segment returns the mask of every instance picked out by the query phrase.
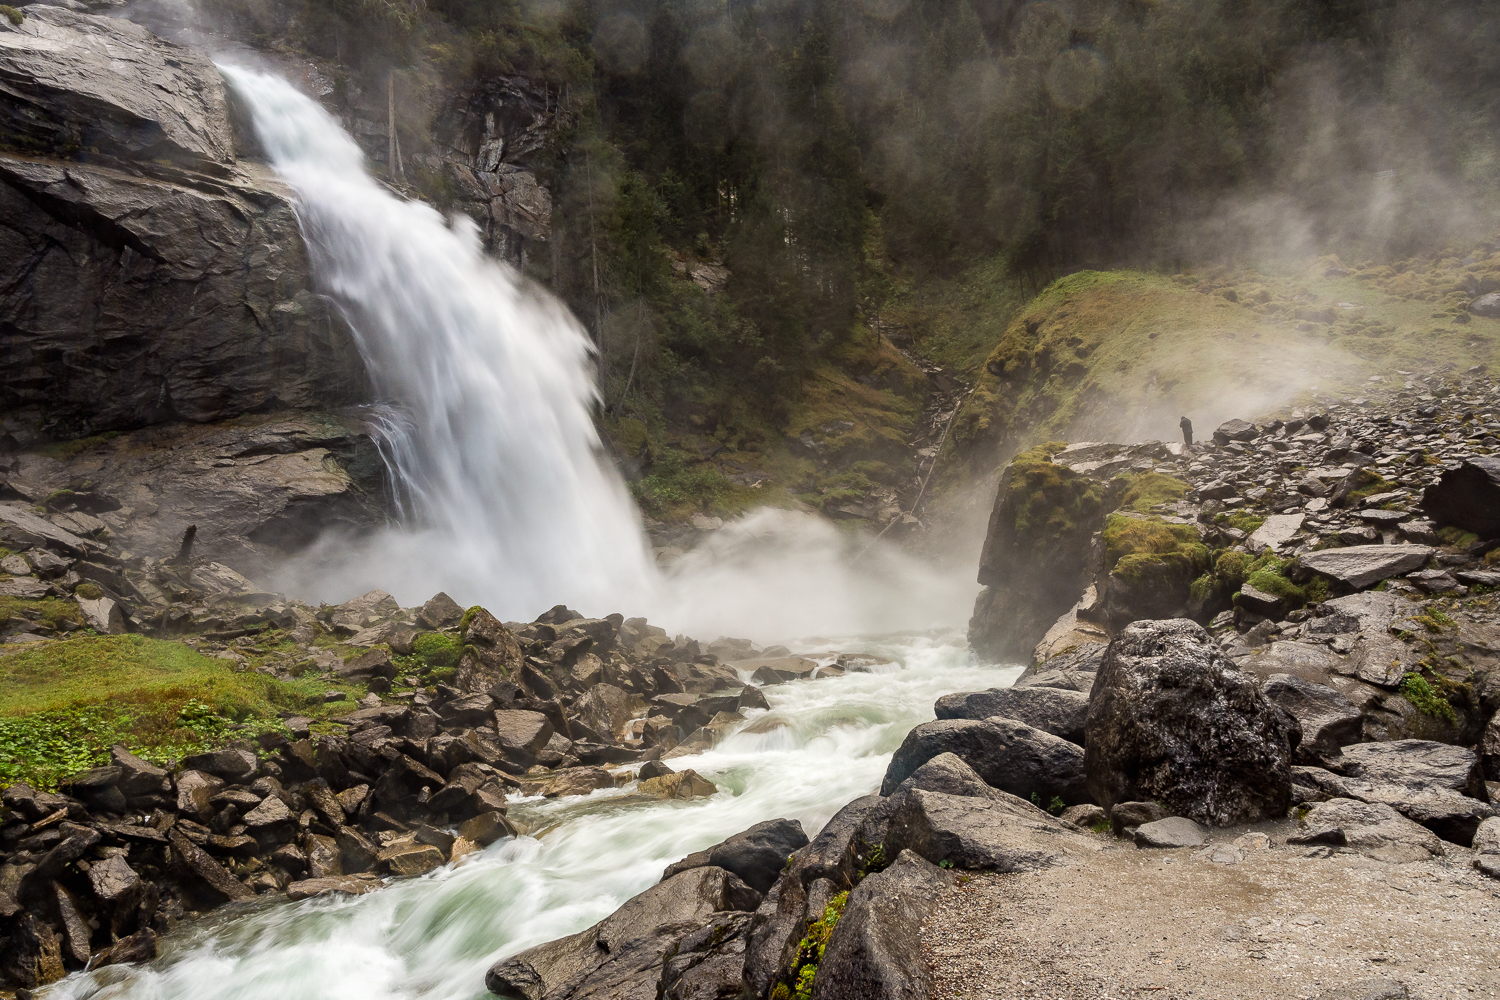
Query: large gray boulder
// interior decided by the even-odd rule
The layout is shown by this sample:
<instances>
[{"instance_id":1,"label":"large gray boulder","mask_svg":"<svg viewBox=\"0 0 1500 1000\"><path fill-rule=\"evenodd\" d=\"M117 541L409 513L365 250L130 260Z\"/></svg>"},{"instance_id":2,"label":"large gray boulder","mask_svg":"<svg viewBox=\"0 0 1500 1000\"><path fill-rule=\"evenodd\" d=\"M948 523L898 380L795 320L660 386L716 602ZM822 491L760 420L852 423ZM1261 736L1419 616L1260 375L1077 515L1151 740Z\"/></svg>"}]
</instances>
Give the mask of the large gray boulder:
<instances>
[{"instance_id":1,"label":"large gray boulder","mask_svg":"<svg viewBox=\"0 0 1500 1000\"><path fill-rule=\"evenodd\" d=\"M1077 691L1086 695L1090 693L1107 646L1104 642L1087 642L1050 657L1044 661L1030 665L1015 682L1014 688L1039 687L1059 688Z\"/></svg>"},{"instance_id":2,"label":"large gray boulder","mask_svg":"<svg viewBox=\"0 0 1500 1000\"><path fill-rule=\"evenodd\" d=\"M920 766L940 754L950 752L962 759L989 785L1028 800L1034 795L1047 804L1056 796L1069 806L1091 801L1084 779L1084 751L1077 745L1014 720L995 718L983 720L939 720L914 727L893 756L882 784L881 795L889 795Z\"/></svg>"},{"instance_id":3,"label":"large gray boulder","mask_svg":"<svg viewBox=\"0 0 1500 1000\"><path fill-rule=\"evenodd\" d=\"M1389 805L1337 798L1313 804L1299 820L1299 832L1288 839L1289 843L1348 847L1377 860L1393 863L1423 861L1446 854L1439 838L1430 831L1403 816Z\"/></svg>"},{"instance_id":4,"label":"large gray boulder","mask_svg":"<svg viewBox=\"0 0 1500 1000\"><path fill-rule=\"evenodd\" d=\"M1457 469L1445 470L1435 482L1424 490L1421 505L1425 513L1439 524L1454 525L1485 539L1500 537L1500 456L1481 455L1465 459Z\"/></svg>"},{"instance_id":5,"label":"large gray boulder","mask_svg":"<svg viewBox=\"0 0 1500 1000\"><path fill-rule=\"evenodd\" d=\"M1475 315L1493 318L1500 318L1500 292L1489 292L1472 300L1468 307L1469 311Z\"/></svg>"},{"instance_id":6,"label":"large gray boulder","mask_svg":"<svg viewBox=\"0 0 1500 1000\"><path fill-rule=\"evenodd\" d=\"M1013 719L1082 746L1089 701L1086 693L1054 687L1030 686L990 689L985 691L950 694L939 698L934 706L937 719L985 719L997 716Z\"/></svg>"},{"instance_id":7,"label":"large gray boulder","mask_svg":"<svg viewBox=\"0 0 1500 1000\"><path fill-rule=\"evenodd\" d=\"M1343 747L1360 741L1362 733L1362 714L1358 706L1330 686L1310 682L1289 674L1273 674L1263 686L1264 696L1297 719L1302 731L1302 738L1295 755L1295 763L1319 766L1339 755Z\"/></svg>"},{"instance_id":8,"label":"large gray boulder","mask_svg":"<svg viewBox=\"0 0 1500 1000\"><path fill-rule=\"evenodd\" d=\"M493 966L485 977L485 988L507 1000L563 1000L610 997L619 1000L656 1000L666 958L677 953L678 942L724 911L749 911L759 904L760 896L726 870L704 866L679 874L633 897L603 921L582 932L528 949Z\"/></svg>"},{"instance_id":9,"label":"large gray boulder","mask_svg":"<svg viewBox=\"0 0 1500 1000\"><path fill-rule=\"evenodd\" d=\"M872 793L845 805L823 828L811 842L795 852L784 876L775 881L755 913L747 936L742 980L755 997L768 996L776 983L790 976L809 917L809 909L835 892L854 888L857 873L869 864L874 842L866 843L861 836L863 826L884 800Z\"/></svg>"},{"instance_id":10,"label":"large gray boulder","mask_svg":"<svg viewBox=\"0 0 1500 1000\"><path fill-rule=\"evenodd\" d=\"M1017 796L1001 793L995 798L975 798L914 789L904 794L884 835L886 851L909 850L934 863L947 863L959 868L1003 872L1033 871L1064 863L1068 858L1094 852L1098 844Z\"/></svg>"},{"instance_id":11,"label":"large gray boulder","mask_svg":"<svg viewBox=\"0 0 1500 1000\"><path fill-rule=\"evenodd\" d=\"M941 893L952 885L951 875L909 852L901 852L890 867L867 878L851 892L842 915L827 944L813 984L812 1000L915 1000L933 995L932 975L921 949L921 925L932 913Z\"/></svg>"},{"instance_id":12,"label":"large gray boulder","mask_svg":"<svg viewBox=\"0 0 1500 1000\"><path fill-rule=\"evenodd\" d=\"M1370 782L1406 785L1414 788L1451 790L1486 802L1489 797L1477 753L1471 749L1423 740L1408 739L1388 742L1363 743L1347 747L1344 752L1344 772L1350 776Z\"/></svg>"},{"instance_id":13,"label":"large gray boulder","mask_svg":"<svg viewBox=\"0 0 1500 1000\"><path fill-rule=\"evenodd\" d=\"M917 789L953 795L997 799L1007 794L989 785L961 758L950 752L945 752L927 761L902 782L892 794L893 799L906 790Z\"/></svg>"},{"instance_id":14,"label":"large gray boulder","mask_svg":"<svg viewBox=\"0 0 1500 1000\"><path fill-rule=\"evenodd\" d=\"M1295 723L1264 697L1254 676L1237 670L1204 628L1187 619L1135 622L1124 629L1110 645L1092 695L1085 762L1088 785L1098 803L1108 809L1119 801L1158 800L1171 812L1213 826L1283 817L1291 803L1291 736Z\"/></svg>"},{"instance_id":15,"label":"large gray boulder","mask_svg":"<svg viewBox=\"0 0 1500 1000\"><path fill-rule=\"evenodd\" d=\"M759 893L766 893L786 868L791 854L808 845L809 841L799 821L791 819L774 819L757 824L704 851L697 852L671 865L664 871L663 880L669 879L680 872L706 865L716 866L731 872Z\"/></svg>"}]
</instances>

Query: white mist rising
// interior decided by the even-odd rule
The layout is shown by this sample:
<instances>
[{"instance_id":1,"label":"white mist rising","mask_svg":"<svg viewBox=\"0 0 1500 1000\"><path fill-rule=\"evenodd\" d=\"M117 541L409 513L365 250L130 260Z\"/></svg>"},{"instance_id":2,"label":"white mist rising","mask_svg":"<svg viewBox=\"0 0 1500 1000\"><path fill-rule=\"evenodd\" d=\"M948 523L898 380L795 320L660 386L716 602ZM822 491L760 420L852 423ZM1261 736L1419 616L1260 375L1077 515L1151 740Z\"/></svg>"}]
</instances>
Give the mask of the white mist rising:
<instances>
[{"instance_id":1,"label":"white mist rising","mask_svg":"<svg viewBox=\"0 0 1500 1000\"><path fill-rule=\"evenodd\" d=\"M336 603L378 586L411 607L442 589L464 604L481 603L503 618L526 620L560 602L589 615L636 614L704 638L727 633L770 642L812 634L854 634L962 624L977 590L968 572L941 574L886 545L869 549L813 516L768 509L732 525L664 574L652 562L639 518L617 473L602 456L591 412L596 399L588 337L564 306L482 253L469 219L447 222L429 206L399 199L365 172L361 150L324 109L278 76L227 66L223 71L247 105L271 163L293 190L317 285L347 317L386 413L382 447L398 482L402 523L361 539L327 536L270 582L292 594Z\"/></svg>"}]
</instances>

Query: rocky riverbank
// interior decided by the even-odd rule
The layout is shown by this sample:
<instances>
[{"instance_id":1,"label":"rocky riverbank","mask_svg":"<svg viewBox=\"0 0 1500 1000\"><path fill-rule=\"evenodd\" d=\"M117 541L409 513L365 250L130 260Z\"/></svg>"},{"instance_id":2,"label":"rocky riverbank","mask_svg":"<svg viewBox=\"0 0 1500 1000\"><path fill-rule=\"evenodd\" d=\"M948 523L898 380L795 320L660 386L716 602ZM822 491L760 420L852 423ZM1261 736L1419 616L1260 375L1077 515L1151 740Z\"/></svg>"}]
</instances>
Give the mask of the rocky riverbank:
<instances>
[{"instance_id":1,"label":"rocky riverbank","mask_svg":"<svg viewBox=\"0 0 1500 1000\"><path fill-rule=\"evenodd\" d=\"M970 636L981 652L1026 656L1033 663L1013 688L945 695L894 755L879 792L849 804L812 839L788 820L764 823L667 869L661 883L588 932L525 951L492 968L486 984L500 997L556 1000L587 996L834 998L977 996L998 988L1036 996L1111 988L1169 950L1215 969L1207 950L1094 934L1089 960L1038 942L1046 968L1004 963L973 971L966 946L990 915L970 872L1034 878L1042 891L1100 896L1085 872L1134 865L1123 852L1164 851L1136 894L1176 914L1192 894L1246 892L1238 873L1257 866L1316 885L1349 886L1350 871L1397 872L1467 892L1464 914L1479 928L1491 919L1492 878L1500 874L1500 770L1500 662L1495 645L1497 504L1495 386L1481 374L1405 378L1380 397L1265 422L1229 421L1203 446L1048 445L1017 458L1001 479ZM1352 962L1280 961L1275 973L1213 974L1210 996L1255 987L1291 997L1424 996L1483 983L1484 949L1432 972L1389 958L1388 911L1337 912L1310 904L1296 928L1339 924L1339 934L1376 936L1375 956ZM1252 959L1284 940L1282 902L1237 906L1226 940L1253 940ZM1174 888L1166 865L1191 859L1204 874ZM1019 909L1005 923L1043 916L1042 933L1059 934L1054 910ZM1204 987L1203 972L1165 977L1152 990ZM1111 914L1128 904L1104 893Z\"/></svg>"}]
</instances>

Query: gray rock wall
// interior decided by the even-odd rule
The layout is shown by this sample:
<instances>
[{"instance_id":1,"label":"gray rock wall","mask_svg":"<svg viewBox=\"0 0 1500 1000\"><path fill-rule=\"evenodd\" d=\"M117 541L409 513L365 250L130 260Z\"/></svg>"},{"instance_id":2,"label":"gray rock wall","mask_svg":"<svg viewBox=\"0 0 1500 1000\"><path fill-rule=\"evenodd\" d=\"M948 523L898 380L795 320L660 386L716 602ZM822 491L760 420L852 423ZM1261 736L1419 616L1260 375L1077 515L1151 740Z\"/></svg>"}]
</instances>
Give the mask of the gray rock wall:
<instances>
[{"instance_id":1,"label":"gray rock wall","mask_svg":"<svg viewBox=\"0 0 1500 1000\"><path fill-rule=\"evenodd\" d=\"M33 5L21 25L0 29L0 88L6 108L0 122L0 181L0 410L53 437L67 438L176 420L202 422L280 408L323 408L359 401L367 392L362 363L345 324L313 291L306 253L288 193L265 167L236 161L223 83L207 59L157 38L128 22Z\"/></svg>"}]
</instances>

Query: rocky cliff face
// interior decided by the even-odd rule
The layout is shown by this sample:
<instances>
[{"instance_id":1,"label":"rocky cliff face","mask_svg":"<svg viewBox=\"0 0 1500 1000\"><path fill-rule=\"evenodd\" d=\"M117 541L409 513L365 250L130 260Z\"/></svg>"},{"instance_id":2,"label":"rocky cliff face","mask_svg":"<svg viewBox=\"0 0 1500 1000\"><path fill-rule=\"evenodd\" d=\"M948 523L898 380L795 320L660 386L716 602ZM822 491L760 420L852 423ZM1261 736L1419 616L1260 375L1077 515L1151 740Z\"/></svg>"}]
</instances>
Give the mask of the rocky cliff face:
<instances>
[{"instance_id":1,"label":"rocky cliff face","mask_svg":"<svg viewBox=\"0 0 1500 1000\"><path fill-rule=\"evenodd\" d=\"M1063 446L1037 448L1018 456L1002 474L980 562L979 581L985 588L977 599L969 630L970 643L980 656L999 661L1026 659L1054 621L1076 602L1092 575L1094 539L1102 513L1108 508L1109 484L1080 474L1048 457Z\"/></svg>"},{"instance_id":2,"label":"rocky cliff face","mask_svg":"<svg viewBox=\"0 0 1500 1000\"><path fill-rule=\"evenodd\" d=\"M3 498L28 502L53 519L81 518L146 558L171 555L187 525L197 525L200 553L253 575L331 526L352 528L381 520L383 471L357 411L326 411L365 400L368 390L359 353L343 320L315 291L291 196L266 166L240 158L250 138L234 131L224 83L212 62L127 21L34 4L18 24L0 20L0 330L0 445Z\"/></svg>"},{"instance_id":3,"label":"rocky cliff face","mask_svg":"<svg viewBox=\"0 0 1500 1000\"><path fill-rule=\"evenodd\" d=\"M32 5L20 25L0 21L0 88L7 98L0 122L0 202L0 323L6 346L0 357L0 408L12 416L11 428L38 428L51 437L72 437L175 420L203 422L277 408L321 408L360 400L365 390L361 362L346 327L312 290L305 251L288 194L262 166L237 161L223 84L212 63L124 21Z\"/></svg>"}]
</instances>

